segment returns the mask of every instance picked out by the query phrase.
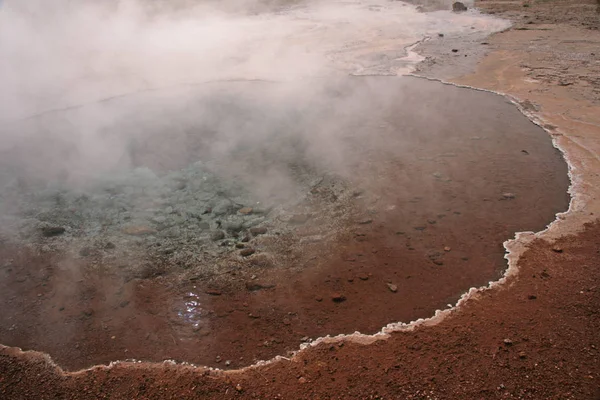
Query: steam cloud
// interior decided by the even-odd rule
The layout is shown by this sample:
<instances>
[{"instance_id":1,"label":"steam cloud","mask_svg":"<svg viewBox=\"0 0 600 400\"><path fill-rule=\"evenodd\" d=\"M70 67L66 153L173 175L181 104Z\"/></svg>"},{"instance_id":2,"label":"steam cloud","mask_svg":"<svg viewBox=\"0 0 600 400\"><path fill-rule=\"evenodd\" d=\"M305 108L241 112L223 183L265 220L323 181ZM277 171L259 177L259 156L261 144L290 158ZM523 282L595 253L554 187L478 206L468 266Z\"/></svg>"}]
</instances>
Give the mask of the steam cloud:
<instances>
[{"instance_id":1,"label":"steam cloud","mask_svg":"<svg viewBox=\"0 0 600 400\"><path fill-rule=\"evenodd\" d=\"M6 0L0 9L0 161L1 212L9 213L15 186L34 183L79 186L93 179L120 171L149 165L137 157L142 149L165 170L177 169L195 161L214 162L224 175L237 176L265 196L284 193L293 197L298 182L279 165L293 163L299 149L307 168L324 166L342 175L347 167L340 137L352 124L352 117L338 123L340 115L351 116L365 101L339 80L346 75L397 75L408 71L419 58L407 57L406 46L439 32L449 35L503 29L504 23L472 13L454 15L448 11L421 14L412 6L401 2L378 0L373 2L261 1L246 0L216 1L132 1ZM280 160L274 163L264 162L265 158Z\"/></svg>"}]
</instances>

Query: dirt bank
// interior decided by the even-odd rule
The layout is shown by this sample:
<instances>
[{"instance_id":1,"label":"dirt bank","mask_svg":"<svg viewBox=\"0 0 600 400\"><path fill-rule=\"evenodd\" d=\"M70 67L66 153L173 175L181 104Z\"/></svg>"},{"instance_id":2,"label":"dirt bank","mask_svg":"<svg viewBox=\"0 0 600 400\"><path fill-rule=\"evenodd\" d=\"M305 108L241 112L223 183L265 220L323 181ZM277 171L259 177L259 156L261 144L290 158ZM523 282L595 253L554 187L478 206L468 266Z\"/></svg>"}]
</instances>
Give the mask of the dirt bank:
<instances>
[{"instance_id":1,"label":"dirt bank","mask_svg":"<svg viewBox=\"0 0 600 400\"><path fill-rule=\"evenodd\" d=\"M593 223L583 230L584 223L595 220L600 208L598 200L600 162L598 156L599 141L598 58L596 54L600 41L592 3L556 2L533 3L495 2L480 5L515 18L516 23L513 29L488 39L489 53L477 66L474 73L458 77L444 77L454 82L507 93L519 100L523 108L547 128L570 162L573 183L571 211L541 237L530 244L518 262L519 274L509 278L506 285L478 295L438 325L418 328L410 332L392 334L390 338L367 346L345 342L323 344L292 359L240 372L218 373L168 365L124 364L64 375L39 355L3 348L0 358L0 394L9 399L32 398L419 398L524 398L539 399L554 398L597 399L600 385L598 354L600 321L597 312L600 301L598 278L600 227ZM565 234L571 234L552 243L547 242Z\"/></svg>"}]
</instances>

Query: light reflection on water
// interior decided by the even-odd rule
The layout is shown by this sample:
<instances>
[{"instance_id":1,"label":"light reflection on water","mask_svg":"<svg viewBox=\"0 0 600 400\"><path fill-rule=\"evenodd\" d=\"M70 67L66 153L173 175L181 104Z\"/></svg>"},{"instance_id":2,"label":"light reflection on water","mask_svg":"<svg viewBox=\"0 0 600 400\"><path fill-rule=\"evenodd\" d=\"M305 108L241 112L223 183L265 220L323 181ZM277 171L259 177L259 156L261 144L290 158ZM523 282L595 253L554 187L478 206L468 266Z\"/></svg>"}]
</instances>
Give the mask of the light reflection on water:
<instances>
[{"instance_id":1,"label":"light reflection on water","mask_svg":"<svg viewBox=\"0 0 600 400\"><path fill-rule=\"evenodd\" d=\"M202 322L203 317L206 315L206 310L203 309L198 295L192 292L188 292L184 297L184 305L183 310L178 311L178 315L184 322L189 324L195 328L198 328Z\"/></svg>"}]
</instances>

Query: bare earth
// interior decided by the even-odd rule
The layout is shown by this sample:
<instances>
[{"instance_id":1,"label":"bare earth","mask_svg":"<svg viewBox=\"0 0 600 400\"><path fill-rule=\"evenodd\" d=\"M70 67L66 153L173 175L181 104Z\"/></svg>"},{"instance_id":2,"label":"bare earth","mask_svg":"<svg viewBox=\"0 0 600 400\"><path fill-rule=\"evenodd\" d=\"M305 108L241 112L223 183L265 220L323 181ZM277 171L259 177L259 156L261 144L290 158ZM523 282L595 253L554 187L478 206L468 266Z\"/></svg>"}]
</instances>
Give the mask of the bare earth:
<instances>
[{"instance_id":1,"label":"bare earth","mask_svg":"<svg viewBox=\"0 0 600 400\"><path fill-rule=\"evenodd\" d=\"M291 358L244 370L224 372L167 364L123 363L65 374L41 354L5 347L0 350L0 399L125 399L248 398L323 399L327 398L472 399L512 398L533 399L600 399L600 320L598 313L600 302L600 224L595 222L600 211L600 157L600 17L593 2L494 2L478 3L479 8L514 19L514 28L477 43L445 43L436 37L423 46L423 52L431 55L420 67L417 74L507 94L519 102L523 111L548 130L569 161L572 181L570 210L539 237L524 235L509 245L513 265L504 284L473 295L447 316L379 339L351 338L326 341Z\"/></svg>"}]
</instances>

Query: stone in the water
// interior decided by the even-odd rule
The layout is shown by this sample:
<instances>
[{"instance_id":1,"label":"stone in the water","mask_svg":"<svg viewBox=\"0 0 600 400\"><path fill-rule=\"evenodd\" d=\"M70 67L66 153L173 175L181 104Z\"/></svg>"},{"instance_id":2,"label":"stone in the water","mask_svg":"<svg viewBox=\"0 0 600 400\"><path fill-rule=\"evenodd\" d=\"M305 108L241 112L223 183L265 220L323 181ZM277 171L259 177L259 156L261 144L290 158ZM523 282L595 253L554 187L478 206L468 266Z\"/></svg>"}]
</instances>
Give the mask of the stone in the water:
<instances>
[{"instance_id":1,"label":"stone in the water","mask_svg":"<svg viewBox=\"0 0 600 400\"><path fill-rule=\"evenodd\" d=\"M339 293L333 293L331 297L332 301L338 303L342 302L346 300L346 297L343 295Z\"/></svg>"},{"instance_id":2,"label":"stone in the water","mask_svg":"<svg viewBox=\"0 0 600 400\"><path fill-rule=\"evenodd\" d=\"M250 229L250 233L255 236L268 233L267 232L267 228L265 227L256 227Z\"/></svg>"},{"instance_id":3,"label":"stone in the water","mask_svg":"<svg viewBox=\"0 0 600 400\"><path fill-rule=\"evenodd\" d=\"M221 240L225 238L225 235L223 231L219 231L215 232L211 235L211 239L214 241L216 241Z\"/></svg>"},{"instance_id":4,"label":"stone in the water","mask_svg":"<svg viewBox=\"0 0 600 400\"><path fill-rule=\"evenodd\" d=\"M126 227L122 229L122 232L128 235L137 236L141 236L146 235L153 234L157 232L156 230L152 228L147 226L140 225L138 226L132 226Z\"/></svg>"},{"instance_id":5,"label":"stone in the water","mask_svg":"<svg viewBox=\"0 0 600 400\"><path fill-rule=\"evenodd\" d=\"M62 235L67 230L63 227L59 226L46 226L41 229L42 233L45 237L50 237Z\"/></svg>"},{"instance_id":6,"label":"stone in the water","mask_svg":"<svg viewBox=\"0 0 600 400\"><path fill-rule=\"evenodd\" d=\"M452 10L455 12L460 12L467 11L467 7L461 2L454 2L452 6Z\"/></svg>"},{"instance_id":7,"label":"stone in the water","mask_svg":"<svg viewBox=\"0 0 600 400\"><path fill-rule=\"evenodd\" d=\"M247 290L252 291L256 291L265 289L269 289L275 287L275 285L274 284L264 283L257 281L247 281L245 285Z\"/></svg>"},{"instance_id":8,"label":"stone in the water","mask_svg":"<svg viewBox=\"0 0 600 400\"><path fill-rule=\"evenodd\" d=\"M310 217L310 215L306 214L294 214L289 220L290 223L297 224L302 224L306 222L307 222Z\"/></svg>"},{"instance_id":9,"label":"stone in the water","mask_svg":"<svg viewBox=\"0 0 600 400\"><path fill-rule=\"evenodd\" d=\"M251 248L246 248L240 251L240 255L244 257L247 257L255 253L255 250Z\"/></svg>"}]
</instances>

